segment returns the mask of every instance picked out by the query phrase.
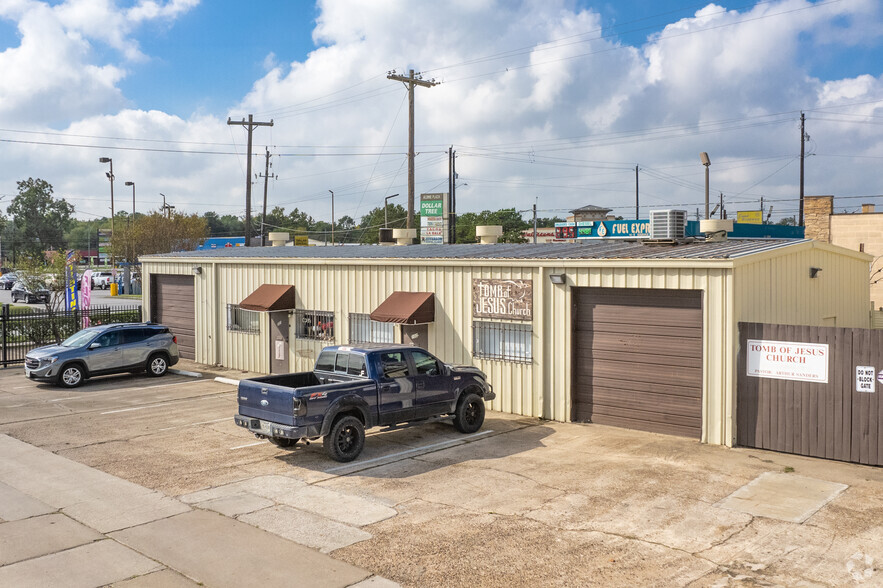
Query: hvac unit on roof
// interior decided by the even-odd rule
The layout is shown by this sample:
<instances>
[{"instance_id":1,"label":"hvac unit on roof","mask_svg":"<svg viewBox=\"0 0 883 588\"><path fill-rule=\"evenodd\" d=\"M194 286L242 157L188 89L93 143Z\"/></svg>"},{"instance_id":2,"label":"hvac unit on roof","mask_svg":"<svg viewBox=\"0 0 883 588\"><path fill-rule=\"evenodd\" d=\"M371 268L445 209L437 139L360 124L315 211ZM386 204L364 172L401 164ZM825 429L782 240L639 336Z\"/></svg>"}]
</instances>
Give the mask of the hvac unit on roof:
<instances>
[{"instance_id":1,"label":"hvac unit on roof","mask_svg":"<svg viewBox=\"0 0 883 588\"><path fill-rule=\"evenodd\" d=\"M685 235L687 215L687 211L683 210L650 210L650 239L657 239L666 240L677 239L684 239Z\"/></svg>"}]
</instances>

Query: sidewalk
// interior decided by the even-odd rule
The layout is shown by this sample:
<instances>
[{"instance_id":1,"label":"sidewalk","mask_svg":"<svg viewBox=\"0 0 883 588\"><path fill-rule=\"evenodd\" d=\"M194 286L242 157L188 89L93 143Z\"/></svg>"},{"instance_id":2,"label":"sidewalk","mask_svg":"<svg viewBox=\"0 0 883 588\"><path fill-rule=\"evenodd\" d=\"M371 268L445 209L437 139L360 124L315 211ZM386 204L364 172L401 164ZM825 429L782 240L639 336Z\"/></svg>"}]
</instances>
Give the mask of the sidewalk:
<instances>
[{"instance_id":1,"label":"sidewalk","mask_svg":"<svg viewBox=\"0 0 883 588\"><path fill-rule=\"evenodd\" d=\"M95 587L110 584L129 587L190 587L293 586L342 588L354 585L361 588L395 586L392 582L266 531L214 512L198 509L162 494L0 434L0 586ZM240 372L217 374L241 378Z\"/></svg>"}]
</instances>

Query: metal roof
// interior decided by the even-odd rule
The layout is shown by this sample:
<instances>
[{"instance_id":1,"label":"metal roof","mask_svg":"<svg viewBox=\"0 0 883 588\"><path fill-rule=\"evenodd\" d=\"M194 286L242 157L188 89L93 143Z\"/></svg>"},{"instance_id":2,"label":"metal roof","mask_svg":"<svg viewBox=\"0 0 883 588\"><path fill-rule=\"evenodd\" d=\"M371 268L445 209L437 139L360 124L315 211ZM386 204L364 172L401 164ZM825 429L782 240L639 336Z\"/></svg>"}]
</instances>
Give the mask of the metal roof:
<instances>
[{"instance_id":1,"label":"metal roof","mask_svg":"<svg viewBox=\"0 0 883 588\"><path fill-rule=\"evenodd\" d=\"M802 239L734 239L720 242L693 241L676 244L651 244L639 241L610 240L567 243L514 244L500 243L491 245L475 244L387 246L372 245L334 246L234 247L145 256L164 260L198 258L271 260L276 259L448 259L517 260L534 259L555 260L624 259L646 260L659 259L731 259L807 242Z\"/></svg>"}]
</instances>

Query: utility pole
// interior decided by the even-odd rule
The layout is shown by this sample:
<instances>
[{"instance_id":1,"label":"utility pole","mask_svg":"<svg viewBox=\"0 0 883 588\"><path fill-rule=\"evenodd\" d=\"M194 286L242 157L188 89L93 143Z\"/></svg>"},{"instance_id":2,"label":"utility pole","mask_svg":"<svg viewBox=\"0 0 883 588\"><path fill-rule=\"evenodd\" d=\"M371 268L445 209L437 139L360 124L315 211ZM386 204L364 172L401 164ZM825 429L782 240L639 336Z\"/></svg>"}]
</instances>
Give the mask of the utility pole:
<instances>
[{"instance_id":1,"label":"utility pole","mask_svg":"<svg viewBox=\"0 0 883 588\"><path fill-rule=\"evenodd\" d=\"M639 168L637 164L635 167L635 196L636 206L635 219L639 220L640 216L639 215Z\"/></svg>"},{"instance_id":2,"label":"utility pole","mask_svg":"<svg viewBox=\"0 0 883 588\"><path fill-rule=\"evenodd\" d=\"M451 145L449 149L449 198L450 198L448 215L449 219L449 225L448 229L449 233L448 242L452 244L456 242L456 200L455 196L456 184L455 160L456 154Z\"/></svg>"},{"instance_id":3,"label":"utility pole","mask_svg":"<svg viewBox=\"0 0 883 588\"><path fill-rule=\"evenodd\" d=\"M800 161L799 196L799 217L797 225L800 226L804 226L804 170L805 148L805 141L807 137L805 130L805 114L801 110L800 125L801 142L800 153Z\"/></svg>"},{"instance_id":4,"label":"utility pole","mask_svg":"<svg viewBox=\"0 0 883 588\"><path fill-rule=\"evenodd\" d=\"M261 246L265 246L265 230L264 228L267 210L267 200L268 178L276 178L275 174L269 175L270 159L270 154L267 146L266 151L265 171L263 175L257 173L257 177L263 177L264 181L263 204L263 210L261 224Z\"/></svg>"},{"instance_id":5,"label":"utility pole","mask_svg":"<svg viewBox=\"0 0 883 588\"><path fill-rule=\"evenodd\" d=\"M720 194L720 211L719 216L720 220L725 218L724 203L724 196L722 192Z\"/></svg>"},{"instance_id":6,"label":"utility pole","mask_svg":"<svg viewBox=\"0 0 883 588\"><path fill-rule=\"evenodd\" d=\"M533 206L533 243L537 245L537 207L536 202Z\"/></svg>"},{"instance_id":7,"label":"utility pole","mask_svg":"<svg viewBox=\"0 0 883 588\"><path fill-rule=\"evenodd\" d=\"M453 175L453 149L451 145L448 152L449 160L449 188L448 192L450 201L449 203L448 220L448 243L454 243L453 213L452 209L453 205L453 186L455 181Z\"/></svg>"},{"instance_id":8,"label":"utility pole","mask_svg":"<svg viewBox=\"0 0 883 588\"><path fill-rule=\"evenodd\" d=\"M414 213L414 160L415 156L414 147L414 86L431 87L438 84L433 80L426 81L416 77L413 69L410 68L408 77L396 75L394 70L388 74L387 78L393 80L402 82L408 87L409 113L409 135L408 158L408 204L407 223L406 228L412 229Z\"/></svg>"},{"instance_id":9,"label":"utility pole","mask_svg":"<svg viewBox=\"0 0 883 588\"><path fill-rule=\"evenodd\" d=\"M252 149L252 137L254 129L260 126L273 126L273 121L265 122L254 122L252 114L249 114L247 122L244 118L240 121L233 121L228 117L227 125L240 125L246 128L247 132L247 158L246 181L246 200L245 223L245 246L250 247L251 227L251 205Z\"/></svg>"}]
</instances>

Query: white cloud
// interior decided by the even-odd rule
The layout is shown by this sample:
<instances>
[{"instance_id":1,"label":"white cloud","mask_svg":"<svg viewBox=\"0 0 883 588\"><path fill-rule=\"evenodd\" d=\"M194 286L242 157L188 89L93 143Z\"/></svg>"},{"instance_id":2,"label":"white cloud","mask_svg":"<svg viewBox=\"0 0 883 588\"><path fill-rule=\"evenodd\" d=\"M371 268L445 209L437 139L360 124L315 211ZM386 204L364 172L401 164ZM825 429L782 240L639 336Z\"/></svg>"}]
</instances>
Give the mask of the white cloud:
<instances>
[{"instance_id":1,"label":"white cloud","mask_svg":"<svg viewBox=\"0 0 883 588\"><path fill-rule=\"evenodd\" d=\"M497 0L415 4L403 1L321 0L313 38L318 46L305 60L281 65L273 53L264 60L265 73L229 112L183 119L154 111L125 110L119 87L125 64L98 64L91 43L105 43L129 59L141 59L135 28L147 19L172 19L193 7L194 1L142 2L124 12L111 3L70 0L57 7L21 0L0 5L0 15L17 21L23 42L0 55L0 117L45 129L56 120L75 120L64 131L81 135L159 139L158 147L204 151L244 151L245 131L225 122L253 112L258 120L274 119L274 127L255 130L255 153L270 144L277 180L271 187L271 206L297 207L317 217L330 218L329 189L334 189L337 208L356 218L379 205L387 194L406 191L407 104L403 85L386 79L385 71L415 69L443 83L432 88L416 88L417 192L447 189L447 146L458 149L459 211L507 207L529 209L537 197L546 217L590 203L617 208L618 214L633 214L635 163L647 170L640 181L644 206L694 205L704 198L699 151L712 155L712 188L734 198L728 209L750 208L758 198L791 198L796 192L797 112L808 109L814 156L807 164L807 191L823 193L879 193L866 169L831 157L848 153L883 156L883 144L874 125L846 123L880 111L883 83L877 74L821 80L812 76L809 49L828 52L834 44L879 44L880 7L872 1L812 5L804 0L767 1L743 12L711 3L690 17L671 23L639 47L624 46L614 37L601 37L602 18L593 10L579 10L568 0L514 3ZM52 150L57 192L75 196L78 210L104 215L106 185L96 182L97 155L112 154L118 179L134 179L145 204L155 208L161 191L181 210L242 213L244 157L112 150L113 144L145 147L145 143L106 141L109 150ZM11 158L27 169L33 147L22 148ZM0 178L7 185L19 177Z\"/></svg>"}]
</instances>

